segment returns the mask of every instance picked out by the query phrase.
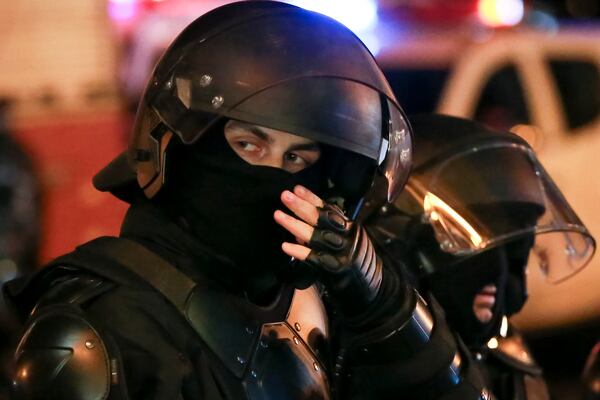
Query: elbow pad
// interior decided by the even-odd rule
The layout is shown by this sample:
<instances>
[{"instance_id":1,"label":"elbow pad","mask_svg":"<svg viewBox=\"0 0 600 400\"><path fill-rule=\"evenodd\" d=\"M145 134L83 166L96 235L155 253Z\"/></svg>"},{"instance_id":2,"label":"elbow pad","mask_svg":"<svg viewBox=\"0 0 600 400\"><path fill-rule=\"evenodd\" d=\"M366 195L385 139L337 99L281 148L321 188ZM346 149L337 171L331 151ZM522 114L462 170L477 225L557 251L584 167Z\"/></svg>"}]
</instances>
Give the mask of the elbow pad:
<instances>
[{"instance_id":1,"label":"elbow pad","mask_svg":"<svg viewBox=\"0 0 600 400\"><path fill-rule=\"evenodd\" d=\"M353 386L369 387L369 391L378 394L379 398L393 397L394 393L406 393L406 398L423 399L436 399L440 398L468 400L476 400L493 399L492 395L485 387L484 381L475 363L470 360L468 351L451 332L445 321L443 312L433 298L428 304L414 291L412 316L403 324L393 329L388 330L388 334L377 341L366 343L349 350L352 365L356 366L353 370Z\"/></svg>"}]
</instances>

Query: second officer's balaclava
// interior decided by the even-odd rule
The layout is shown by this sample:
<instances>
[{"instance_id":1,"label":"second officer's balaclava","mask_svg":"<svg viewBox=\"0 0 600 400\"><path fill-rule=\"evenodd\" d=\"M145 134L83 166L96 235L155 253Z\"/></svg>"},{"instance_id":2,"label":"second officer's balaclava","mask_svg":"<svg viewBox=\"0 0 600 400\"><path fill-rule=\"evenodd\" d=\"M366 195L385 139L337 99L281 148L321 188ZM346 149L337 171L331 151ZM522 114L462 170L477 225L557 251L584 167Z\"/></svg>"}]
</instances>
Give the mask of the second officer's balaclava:
<instances>
[{"instance_id":1,"label":"second officer's balaclava","mask_svg":"<svg viewBox=\"0 0 600 400\"><path fill-rule=\"evenodd\" d=\"M505 311L508 316L518 313L523 307L528 298L528 294L526 276L526 268L531 250L534 245L535 239L533 233L520 239L509 243L504 246L509 267L509 272L506 283L505 306Z\"/></svg>"},{"instance_id":2,"label":"second officer's balaclava","mask_svg":"<svg viewBox=\"0 0 600 400\"><path fill-rule=\"evenodd\" d=\"M198 241L220 256L232 262L238 282L243 282L247 290L260 291L271 286L285 270L290 258L281 251L282 241L293 241L293 237L273 221L273 214L276 209L283 207L279 197L285 189L291 190L297 184L302 184L312 190L318 189L321 167L319 162L295 174L273 167L251 165L242 159L231 149L224 136L224 122L219 124L193 145L183 146L178 143L173 144L178 148L170 149L167 164L167 184L159 200L165 203L169 213L175 216Z\"/></svg>"},{"instance_id":3,"label":"second officer's balaclava","mask_svg":"<svg viewBox=\"0 0 600 400\"><path fill-rule=\"evenodd\" d=\"M497 330L501 321L501 310L504 298L504 288L508 278L508 265L506 255L502 248L495 248L464 260L460 260L456 257L441 250L430 226L415 220L411 225L410 233L413 237L408 242L407 254L409 254L410 267L421 265L420 282L420 287L431 292L442 306L451 327L458 332L467 345L477 347L486 342ZM493 283L498 289L496 296L496 302L493 309L493 317L491 321L483 323L478 320L473 311L473 301L476 294L485 286Z\"/></svg>"},{"instance_id":4,"label":"second officer's balaclava","mask_svg":"<svg viewBox=\"0 0 600 400\"><path fill-rule=\"evenodd\" d=\"M503 314L506 284L508 277L508 265L506 255L502 248L496 248L456 264L429 277L428 281L431 291L443 307L450 323L459 333L467 345L478 346L484 343L497 332ZM497 289L495 305L492 310L493 316L489 322L483 323L478 320L473 311L473 302L476 295L483 287L491 284L495 285Z\"/></svg>"},{"instance_id":5,"label":"second officer's balaclava","mask_svg":"<svg viewBox=\"0 0 600 400\"><path fill-rule=\"evenodd\" d=\"M457 330L467 345L474 347L482 346L493 336L497 334L503 317L517 313L523 306L527 298L525 271L530 250L534 243L533 234L490 249L460 261L454 256L441 251L430 227L424 224L421 230L420 239L416 242L421 249L418 253L437 256L435 262L437 266L433 272L424 277L425 284L444 308L448 320L452 327ZM485 286L492 284L496 286L495 302L492 311L493 315L490 321L484 323L478 320L473 309L474 298Z\"/></svg>"}]
</instances>

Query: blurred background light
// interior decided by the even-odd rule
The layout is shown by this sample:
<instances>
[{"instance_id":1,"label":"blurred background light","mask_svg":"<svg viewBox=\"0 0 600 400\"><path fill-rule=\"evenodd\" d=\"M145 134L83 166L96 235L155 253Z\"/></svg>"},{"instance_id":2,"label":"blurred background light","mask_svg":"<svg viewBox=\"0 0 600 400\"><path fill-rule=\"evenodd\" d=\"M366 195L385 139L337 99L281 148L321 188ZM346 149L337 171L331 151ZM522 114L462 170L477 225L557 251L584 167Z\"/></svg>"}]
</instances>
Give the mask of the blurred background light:
<instances>
[{"instance_id":1,"label":"blurred background light","mask_svg":"<svg viewBox=\"0 0 600 400\"><path fill-rule=\"evenodd\" d=\"M108 13L111 19L117 21L126 21L131 19L135 17L136 12L137 8L137 0L109 0L108 5Z\"/></svg>"},{"instance_id":2,"label":"blurred background light","mask_svg":"<svg viewBox=\"0 0 600 400\"><path fill-rule=\"evenodd\" d=\"M542 10L533 10L528 13L526 20L527 25L546 32L549 33L557 33L560 27L557 18L550 14Z\"/></svg>"},{"instance_id":3,"label":"blurred background light","mask_svg":"<svg viewBox=\"0 0 600 400\"><path fill-rule=\"evenodd\" d=\"M380 51L382 46L380 38L373 32L366 32L357 34L361 40L373 55L377 55Z\"/></svg>"},{"instance_id":4,"label":"blurred background light","mask_svg":"<svg viewBox=\"0 0 600 400\"><path fill-rule=\"evenodd\" d=\"M355 33L365 44L372 53L376 55L381 48L380 41L373 31L378 22L377 2L373 0L291 0L288 3L329 16L343 24Z\"/></svg>"},{"instance_id":5,"label":"blurred background light","mask_svg":"<svg viewBox=\"0 0 600 400\"><path fill-rule=\"evenodd\" d=\"M320 0L293 0L288 2L306 9L318 12L326 15L337 20L346 26L358 35L373 28L377 23L377 5L375 0L330 0L326 1Z\"/></svg>"},{"instance_id":6,"label":"blurred background light","mask_svg":"<svg viewBox=\"0 0 600 400\"><path fill-rule=\"evenodd\" d=\"M524 5L522 0L479 0L478 5L478 15L481 21L485 24L493 27L510 26L518 24L523 19L524 13Z\"/></svg>"}]
</instances>

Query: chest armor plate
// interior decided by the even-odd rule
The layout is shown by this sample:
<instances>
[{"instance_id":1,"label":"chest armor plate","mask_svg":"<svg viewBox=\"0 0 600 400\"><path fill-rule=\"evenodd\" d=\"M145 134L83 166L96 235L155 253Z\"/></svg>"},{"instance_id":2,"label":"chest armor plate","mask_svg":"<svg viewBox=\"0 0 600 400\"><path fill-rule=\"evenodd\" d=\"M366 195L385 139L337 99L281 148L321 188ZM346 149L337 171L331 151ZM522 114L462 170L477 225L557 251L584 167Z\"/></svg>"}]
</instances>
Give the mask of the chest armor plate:
<instances>
[{"instance_id":1,"label":"chest armor plate","mask_svg":"<svg viewBox=\"0 0 600 400\"><path fill-rule=\"evenodd\" d=\"M227 293L208 289L195 290L189 300L186 315L190 323L208 346L240 381L248 399L307 400L330 399L326 368L328 341L328 323L326 313L316 288L311 287L305 290L290 290L282 292L275 304L267 308L258 307Z\"/></svg>"}]
</instances>

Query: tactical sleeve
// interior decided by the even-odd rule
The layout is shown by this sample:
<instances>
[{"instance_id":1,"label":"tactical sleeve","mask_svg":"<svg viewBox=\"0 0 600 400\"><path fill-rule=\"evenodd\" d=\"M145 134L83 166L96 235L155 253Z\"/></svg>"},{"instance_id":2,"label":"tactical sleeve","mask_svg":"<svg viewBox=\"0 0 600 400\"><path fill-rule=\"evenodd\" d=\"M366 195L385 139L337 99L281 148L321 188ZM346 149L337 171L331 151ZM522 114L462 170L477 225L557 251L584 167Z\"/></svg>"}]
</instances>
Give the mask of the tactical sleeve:
<instances>
[{"instance_id":1,"label":"tactical sleeve","mask_svg":"<svg viewBox=\"0 0 600 400\"><path fill-rule=\"evenodd\" d=\"M433 298L427 303L414 290L411 304L412 313L406 322L393 328L393 319L376 331L353 342L347 349L346 369L338 367L337 373L343 373L349 381L349 389L343 398L358 399L389 399L402 398L415 399L480 400L493 398L486 388L478 369L468 356L469 352L451 332L445 321L443 312Z\"/></svg>"}]
</instances>

